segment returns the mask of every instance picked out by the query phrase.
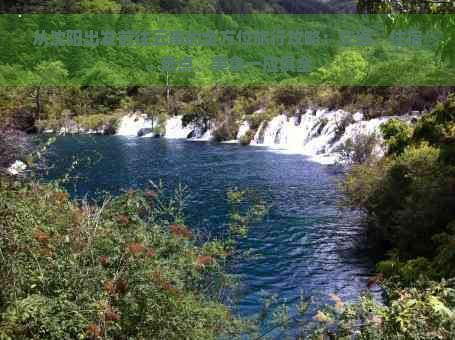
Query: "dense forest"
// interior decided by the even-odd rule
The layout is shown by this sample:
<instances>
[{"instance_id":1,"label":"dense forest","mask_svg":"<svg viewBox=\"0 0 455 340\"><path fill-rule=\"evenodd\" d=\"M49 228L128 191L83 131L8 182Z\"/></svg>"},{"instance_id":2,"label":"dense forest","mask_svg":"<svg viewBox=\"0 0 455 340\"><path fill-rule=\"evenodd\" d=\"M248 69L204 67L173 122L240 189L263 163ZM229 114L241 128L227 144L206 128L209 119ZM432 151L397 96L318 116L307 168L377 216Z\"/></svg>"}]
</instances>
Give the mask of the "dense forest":
<instances>
[{"instance_id":1,"label":"dense forest","mask_svg":"<svg viewBox=\"0 0 455 340\"><path fill-rule=\"evenodd\" d=\"M0 101L3 111L0 123L3 127L15 128L29 132L63 128L68 120L76 120L84 129L95 129L107 124L114 126L120 117L128 113L141 112L161 122L174 115L184 115L184 124L193 123L199 125L212 121L218 126L217 137L219 141L234 139L242 121L248 121L254 130L263 121L283 112L291 116L300 110L310 107L319 107L343 109L351 112L362 111L369 119L384 115L406 114L412 111L428 112L440 101L446 100L453 87L203 87L40 87L0 87Z\"/></svg>"},{"instance_id":2,"label":"dense forest","mask_svg":"<svg viewBox=\"0 0 455 340\"><path fill-rule=\"evenodd\" d=\"M269 1L249 1L203 0L169 1L154 0L136 1L97 0L93 1L88 0L84 1L50 0L45 1L41 0L25 0L15 1L5 0L0 6L0 13L72 13L123 13L127 14L138 13L169 13L182 14L186 13L195 14L223 13L232 14L273 13L283 13L296 14L301 13L310 14L317 13L321 14L336 13L353 13L355 10L355 5L353 1L347 0L337 1L339 0L323 1L314 0L306 1L283 0Z\"/></svg>"}]
</instances>

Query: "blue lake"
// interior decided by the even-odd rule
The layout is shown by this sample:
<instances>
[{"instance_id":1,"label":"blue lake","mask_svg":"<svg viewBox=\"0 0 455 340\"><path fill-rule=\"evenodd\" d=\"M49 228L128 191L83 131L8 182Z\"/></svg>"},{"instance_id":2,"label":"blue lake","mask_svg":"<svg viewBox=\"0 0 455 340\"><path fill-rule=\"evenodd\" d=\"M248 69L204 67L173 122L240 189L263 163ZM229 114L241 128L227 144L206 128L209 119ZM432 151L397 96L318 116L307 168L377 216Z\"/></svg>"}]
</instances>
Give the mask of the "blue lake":
<instances>
[{"instance_id":1,"label":"blue lake","mask_svg":"<svg viewBox=\"0 0 455 340\"><path fill-rule=\"evenodd\" d=\"M251 250L251 257L230 266L228 270L240 279L240 296L232 308L238 313L245 316L251 316L260 311L263 300L276 293L279 302L291 305L291 315L302 293L313 300L309 315L321 305L330 302L328 293L335 293L344 300L356 300L361 292L365 292L367 279L371 274L373 265L366 252L357 247L363 243L359 225L360 212L337 208L340 197L336 184L342 173L336 167L313 163L303 156L279 154L263 148L241 146L234 144L215 144L177 140L79 136L81 137L59 137L50 150L49 163L53 165L46 178L57 179L67 172L75 158L81 159L81 165L71 174L81 177L66 184L67 188L73 195L95 197L97 192L105 191L117 194L130 188L146 188L150 180L156 182L160 180L171 189L180 184L188 186L190 194L187 209L187 223L192 229L216 236L227 221L228 205L226 199L226 192L232 188L253 188L272 205L270 211L263 221L251 227L248 236L240 241L239 246L242 250ZM86 162L89 156L93 162Z\"/></svg>"}]
</instances>

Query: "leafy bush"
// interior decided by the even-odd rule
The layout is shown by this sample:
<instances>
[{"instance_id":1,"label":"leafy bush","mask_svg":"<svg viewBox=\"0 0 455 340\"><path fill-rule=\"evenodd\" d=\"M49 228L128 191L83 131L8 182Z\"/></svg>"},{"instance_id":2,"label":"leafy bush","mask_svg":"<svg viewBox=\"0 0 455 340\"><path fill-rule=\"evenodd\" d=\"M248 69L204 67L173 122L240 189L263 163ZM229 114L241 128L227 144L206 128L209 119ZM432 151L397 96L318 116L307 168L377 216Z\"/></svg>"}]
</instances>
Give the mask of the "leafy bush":
<instances>
[{"instance_id":1,"label":"leafy bush","mask_svg":"<svg viewBox=\"0 0 455 340\"><path fill-rule=\"evenodd\" d=\"M426 115L416 124L414 129L406 123L392 120L380 127L389 148L389 154L385 159L369 164L354 166L344 182L343 188L346 194L347 204L359 207L366 212L367 231L373 243L387 249L395 249L393 256L381 264L380 270L389 275L396 275L403 283L412 284L420 274L435 279L454 277L455 273L451 264L455 258L453 250L453 242L455 214L453 207L455 203L455 175L454 170L455 107L452 96L448 96L448 101L438 106L433 112Z\"/></svg>"},{"instance_id":2,"label":"leafy bush","mask_svg":"<svg viewBox=\"0 0 455 340\"><path fill-rule=\"evenodd\" d=\"M103 128L108 129L115 130L118 123L117 117L105 114L91 114L93 115L79 116L77 118L77 122L82 128L90 130L98 130Z\"/></svg>"},{"instance_id":3,"label":"leafy bush","mask_svg":"<svg viewBox=\"0 0 455 340\"><path fill-rule=\"evenodd\" d=\"M410 144L413 131L412 127L408 124L399 120L395 119L391 119L380 126L380 130L383 136L385 141L388 148L388 153L392 155L397 155L403 152L406 146Z\"/></svg>"},{"instance_id":4,"label":"leafy bush","mask_svg":"<svg viewBox=\"0 0 455 340\"><path fill-rule=\"evenodd\" d=\"M455 290L452 282L445 282L437 283L429 281L417 281L413 288L389 287L387 290L389 294L389 305L378 304L371 296L362 297L359 303L344 306L335 311L329 310L322 312L325 317L318 332L324 334L329 334L335 325L337 332L336 339L350 339L354 338L366 340L385 339L451 339L455 337Z\"/></svg>"},{"instance_id":5,"label":"leafy bush","mask_svg":"<svg viewBox=\"0 0 455 340\"><path fill-rule=\"evenodd\" d=\"M454 218L448 212L453 201L447 195L450 189L447 185L447 179L439 161L439 149L424 144L417 147L413 146L405 149L403 153L392 160L388 160L370 165L354 167L348 177L345 186L347 197L350 203L365 209L368 214L370 231L378 239L386 242L389 246L396 247L409 255L429 255L433 253L434 247L430 241L432 236L443 231L448 222Z\"/></svg>"},{"instance_id":6,"label":"leafy bush","mask_svg":"<svg viewBox=\"0 0 455 340\"><path fill-rule=\"evenodd\" d=\"M248 130L240 139L240 144L243 145L249 145L253 139L255 134L254 131L250 130Z\"/></svg>"},{"instance_id":7,"label":"leafy bush","mask_svg":"<svg viewBox=\"0 0 455 340\"><path fill-rule=\"evenodd\" d=\"M0 185L0 246L1 252L0 339L38 338L55 339L73 338L138 339L176 338L208 339L239 332L243 327L216 298L221 290L230 280L221 269L228 252L225 246L217 240L196 246L193 234L183 223L180 197L168 200L160 190L141 192L131 191L117 198L108 198L99 206L70 200L67 193L52 185L41 185L34 183L19 184L1 180Z\"/></svg>"}]
</instances>

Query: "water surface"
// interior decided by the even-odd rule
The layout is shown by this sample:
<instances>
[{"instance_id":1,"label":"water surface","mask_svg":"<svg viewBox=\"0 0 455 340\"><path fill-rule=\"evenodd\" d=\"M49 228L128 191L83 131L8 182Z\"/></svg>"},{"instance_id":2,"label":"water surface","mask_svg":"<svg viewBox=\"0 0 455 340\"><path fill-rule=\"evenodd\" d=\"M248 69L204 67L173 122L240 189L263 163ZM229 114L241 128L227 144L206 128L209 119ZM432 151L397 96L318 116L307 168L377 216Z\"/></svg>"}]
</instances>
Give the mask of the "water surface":
<instances>
[{"instance_id":1,"label":"water surface","mask_svg":"<svg viewBox=\"0 0 455 340\"><path fill-rule=\"evenodd\" d=\"M240 242L239 247L244 250L250 250L253 257L228 269L239 277L241 284L241 295L237 305L233 307L241 315L251 316L260 311L262 301L273 294L277 294L280 303L284 302L292 305L298 302L301 293L312 298L311 314L322 304L330 302L327 294L334 293L346 300L355 300L366 287L366 279L371 274L372 264L367 255L356 248L360 236L358 212L336 208L340 196L336 189L336 181L341 174L336 167L317 164L300 155L288 155L271 152L263 148L242 146L234 144L214 144L181 140L148 139L117 137L60 137L51 149L50 163L55 165L50 171L48 178L59 178L69 169L74 158L82 159L83 166L77 168L73 174L82 177L74 188L70 182L66 187L76 196L92 196L98 191L107 191L116 194L129 188L145 188L150 180L157 182L161 179L170 188L184 183L190 190L187 212L189 225L193 228L217 235L227 218L226 192L232 188L253 188L273 206L264 220L251 228L248 236ZM88 156L98 161L89 166L83 164Z\"/></svg>"}]
</instances>

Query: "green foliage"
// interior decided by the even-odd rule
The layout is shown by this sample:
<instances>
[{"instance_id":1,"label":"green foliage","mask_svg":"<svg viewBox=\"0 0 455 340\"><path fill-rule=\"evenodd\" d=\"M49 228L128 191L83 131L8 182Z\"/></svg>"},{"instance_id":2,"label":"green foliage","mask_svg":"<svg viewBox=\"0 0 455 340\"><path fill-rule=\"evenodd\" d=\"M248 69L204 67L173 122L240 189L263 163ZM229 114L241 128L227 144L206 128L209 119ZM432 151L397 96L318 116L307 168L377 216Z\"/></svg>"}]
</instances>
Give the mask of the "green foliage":
<instances>
[{"instance_id":1,"label":"green foliage","mask_svg":"<svg viewBox=\"0 0 455 340\"><path fill-rule=\"evenodd\" d=\"M241 136L240 140L240 144L243 145L249 145L253 139L255 134L252 130L248 130L243 136Z\"/></svg>"},{"instance_id":2,"label":"green foliage","mask_svg":"<svg viewBox=\"0 0 455 340\"><path fill-rule=\"evenodd\" d=\"M372 297L366 296L357 304L347 306L338 318L337 326L339 335L338 339L351 339L352 335L359 339L369 340L378 339L452 339L455 335L455 290L452 284L445 282L438 283L427 281L417 281L415 287L411 288L390 287L388 291L390 300L388 305L377 304Z\"/></svg>"},{"instance_id":3,"label":"green foliage","mask_svg":"<svg viewBox=\"0 0 455 340\"><path fill-rule=\"evenodd\" d=\"M262 219L267 214L269 207L257 194L254 190L239 190L235 188L228 192L228 201L230 209L229 218L229 222L227 226L230 232L234 235L242 237L246 236L250 225Z\"/></svg>"},{"instance_id":4,"label":"green foliage","mask_svg":"<svg viewBox=\"0 0 455 340\"><path fill-rule=\"evenodd\" d=\"M117 14L94 16L90 14L55 16L50 20L43 15L18 17L14 15L0 17L0 27L6 33L0 42L4 52L0 57L0 78L4 84L15 86L61 86L65 84L76 86L218 86L260 86L366 85L374 86L393 85L452 85L454 77L453 68L447 64L438 62L431 32L424 36L422 48L393 47L384 31L383 17L374 17L364 21L361 16L332 15L328 23L325 17L291 16L258 14L249 16L242 15L200 15L195 19L196 13L212 11L212 0L187 1L155 2L150 7L167 7L164 12L173 12L181 15L128 15ZM151 32L157 28L168 31L188 31L188 27L199 32L232 30L230 31L280 30L293 31L304 24L306 31L328 32L328 42L315 46L307 46L304 55L312 61L312 72L264 72L262 66L245 67L243 73L231 72L213 72L211 68L214 56L239 56L245 60L263 61L264 56L293 56L298 61L302 56L302 48L286 43L278 49L272 45L244 47L235 45L228 49L225 44L211 47L179 46L161 45L156 53L150 53L150 46L77 46L67 46L34 48L29 41L34 42L36 29L48 32L62 30L68 27L78 27L84 31L97 26L105 30L120 31L126 29L136 32L144 29ZM126 5L126 1L98 0L86 0L73 5L63 4L67 13L124 13L120 8ZM338 32L342 30L360 31L367 28L377 33L373 40L382 46L340 46ZM194 57L193 66L202 70L194 72L167 72L160 69L162 56L174 56L178 62L186 56ZM289 105L301 96L283 92L277 99L280 104ZM128 11L149 6L129 1ZM20 27L24 30L18 35L11 27ZM451 28L442 26L439 31L445 33ZM202 1L202 9L195 5ZM432 15L424 21L432 21ZM186 15L192 11L194 15Z\"/></svg>"},{"instance_id":5,"label":"green foliage","mask_svg":"<svg viewBox=\"0 0 455 340\"><path fill-rule=\"evenodd\" d=\"M345 188L350 203L363 207L371 218L369 224L373 236L391 246L398 248L409 255L430 255L434 247L429 241L432 235L441 232L451 218L451 214L446 213L452 201L445 196L450 189L446 186L448 178L446 177L439 161L439 149L423 144L424 145L407 147L403 153L395 159L369 165L363 165L354 168L348 177Z\"/></svg>"},{"instance_id":6,"label":"green foliage","mask_svg":"<svg viewBox=\"0 0 455 340\"><path fill-rule=\"evenodd\" d=\"M408 123L395 119L391 119L380 126L380 130L383 136L387 146L388 150L388 154L393 155L397 155L401 154L404 150L406 146L410 144L413 131L412 127Z\"/></svg>"},{"instance_id":7,"label":"green foliage","mask_svg":"<svg viewBox=\"0 0 455 340\"><path fill-rule=\"evenodd\" d=\"M362 54L356 51L345 51L337 54L332 63L326 68L321 68L320 71L322 77L328 85L359 85L363 84L363 81L366 76L368 65Z\"/></svg>"},{"instance_id":8,"label":"green foliage","mask_svg":"<svg viewBox=\"0 0 455 340\"><path fill-rule=\"evenodd\" d=\"M431 241L433 236L448 232L447 225L455 219L453 207L454 201L454 163L453 142L455 118L453 100L450 95L447 102L441 105L418 121L414 129L407 124L392 120L381 127L390 155L386 159L376 163L353 168L345 183L345 187L349 203L364 208L368 215L369 232L380 242L387 247L397 248L400 254L406 259L418 256L432 257L436 255L436 244ZM448 271L440 268L440 274Z\"/></svg>"},{"instance_id":9,"label":"green foliage","mask_svg":"<svg viewBox=\"0 0 455 340\"><path fill-rule=\"evenodd\" d=\"M69 200L67 193L52 185L41 185L33 183L12 183L2 179L0 183L1 253L0 338L5 339L38 338L55 339L71 338L76 339L94 338L115 339L127 337L131 339L183 338L200 339L214 339L220 336L237 334L243 327L216 298L229 280L221 269L227 254L224 244L211 242L197 246L189 229L183 224L181 212L182 194L168 199L161 190L140 192L131 191L117 198L108 198L99 206Z\"/></svg>"},{"instance_id":10,"label":"green foliage","mask_svg":"<svg viewBox=\"0 0 455 340\"><path fill-rule=\"evenodd\" d=\"M97 130L103 127L112 127L114 130L118 123L117 117L105 114L93 114L91 115L81 116L77 117L76 121L82 128L92 130Z\"/></svg>"}]
</instances>

